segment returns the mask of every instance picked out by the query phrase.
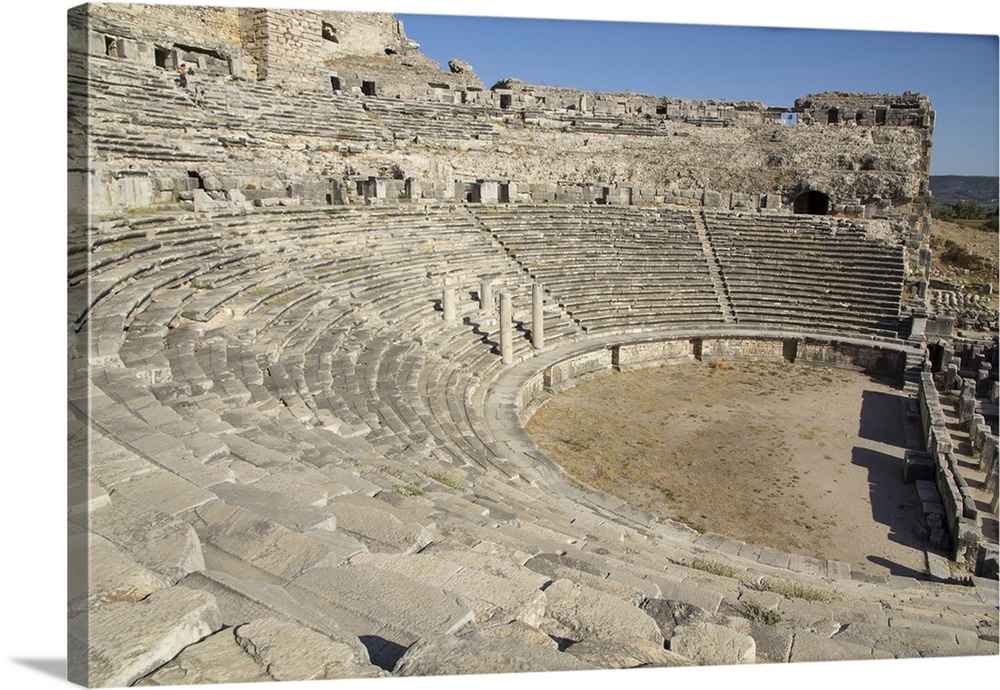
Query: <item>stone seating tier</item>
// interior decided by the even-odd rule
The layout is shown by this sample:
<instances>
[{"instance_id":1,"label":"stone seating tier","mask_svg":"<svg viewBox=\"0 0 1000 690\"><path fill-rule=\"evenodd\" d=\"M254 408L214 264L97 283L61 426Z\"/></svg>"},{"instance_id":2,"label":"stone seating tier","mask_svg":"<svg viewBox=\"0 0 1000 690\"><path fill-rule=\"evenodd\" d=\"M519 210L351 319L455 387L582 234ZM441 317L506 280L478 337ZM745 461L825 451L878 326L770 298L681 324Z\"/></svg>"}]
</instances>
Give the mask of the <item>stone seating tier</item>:
<instances>
[{"instance_id":1,"label":"stone seating tier","mask_svg":"<svg viewBox=\"0 0 1000 690\"><path fill-rule=\"evenodd\" d=\"M728 656L705 657L683 645L691 630L732 636L759 661L991 652L978 627L997 613L968 589L899 577L873 583L850 578L848 566L768 550L655 519L615 499L570 482L548 462L520 451L523 430L494 425L520 379L510 374L601 345L591 332L582 330L546 283L544 349L535 351L529 341L531 280L469 209L452 205L400 209L294 210L140 217L96 225L78 236L70 266L71 322L81 329L70 370L71 458L91 460L83 504L92 507L89 539L105 570L71 601L71 610L90 617L92 658L115 659L111 631L129 629L150 653L127 669L111 660L96 666L92 682L170 681L179 665L192 668L227 626L250 637L266 624L345 645L337 677L380 673L442 637L472 645L474 633L544 641L549 634L577 642L553 659L585 658L598 667L635 663L584 654L587 647L651 644L661 664L665 639L679 663L732 663ZM498 316L474 299L484 278L514 295L514 364L500 362ZM834 593L835 602L810 602L752 589L780 579ZM757 599L787 621L779 632L755 627L740 612ZM663 599L695 606L695 618L676 626L655 612ZM438 309L445 278L457 291L456 319L449 323ZM890 631L919 619L922 633L902 646ZM152 615L185 634L172 636L138 622ZM731 576L707 573L705 561L732 567ZM98 356L83 347L88 331L101 342ZM93 299L74 297L91 279L97 287ZM242 678L225 664L215 664L224 681ZM624 312L602 333L630 327ZM941 600L956 602L942 618ZM519 653L536 647L510 642Z\"/></svg>"}]
</instances>

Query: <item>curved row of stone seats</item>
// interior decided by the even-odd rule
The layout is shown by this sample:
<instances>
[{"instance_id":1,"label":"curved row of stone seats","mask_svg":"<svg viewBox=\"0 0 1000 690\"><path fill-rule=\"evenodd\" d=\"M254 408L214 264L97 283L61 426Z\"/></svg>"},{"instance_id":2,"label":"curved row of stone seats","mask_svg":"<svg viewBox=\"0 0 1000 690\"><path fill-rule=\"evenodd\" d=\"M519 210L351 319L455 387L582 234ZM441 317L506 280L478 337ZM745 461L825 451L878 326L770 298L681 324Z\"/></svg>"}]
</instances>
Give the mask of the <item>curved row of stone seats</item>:
<instances>
[{"instance_id":1,"label":"curved row of stone seats","mask_svg":"<svg viewBox=\"0 0 1000 690\"><path fill-rule=\"evenodd\" d=\"M500 132L488 119L496 114L493 109L480 106L419 101L403 101L392 99L369 97L364 100L363 106L366 111L376 114L380 120L397 138L430 137L448 139L496 139Z\"/></svg>"},{"instance_id":2,"label":"curved row of stone seats","mask_svg":"<svg viewBox=\"0 0 1000 690\"><path fill-rule=\"evenodd\" d=\"M540 213L538 208L515 208L477 214L481 221L530 275L540 281L587 332L630 329L648 329L723 321L720 304L709 274L708 265L691 215L673 210L642 210L629 207L607 207L593 213L585 207L554 207Z\"/></svg>"},{"instance_id":3,"label":"curved row of stone seats","mask_svg":"<svg viewBox=\"0 0 1000 690\"><path fill-rule=\"evenodd\" d=\"M346 144L368 148L389 147L394 136L364 110L361 100L318 92L297 93L293 99L253 83L214 76L192 75L189 90L178 87L174 71L97 56L90 56L85 60L70 60L68 79L69 116L81 122L79 129L87 132L91 155L106 161L141 161L147 164L212 162L233 165L232 174L245 173L250 162L239 154L243 149L284 143L294 137L296 146L311 145L341 148ZM202 108L194 105L192 88L195 83L205 89ZM171 137L170 132L184 131L184 138Z\"/></svg>"},{"instance_id":4,"label":"curved row of stone seats","mask_svg":"<svg viewBox=\"0 0 1000 690\"><path fill-rule=\"evenodd\" d=\"M584 113L578 111L558 110L547 110L534 107L524 109L524 120L528 122L541 119L563 122L566 130L580 133L615 134L623 134L641 136L663 136L670 133L661 121L647 120L620 115Z\"/></svg>"},{"instance_id":5,"label":"curved row of stone seats","mask_svg":"<svg viewBox=\"0 0 1000 690\"><path fill-rule=\"evenodd\" d=\"M525 455L489 421L497 390L514 385L509 376L596 344L573 327L555 303L547 305L545 349L533 352L527 337L515 338L515 365L504 366L494 350L498 326L473 297L484 274L514 295L516 322L530 324L530 281L463 207L253 213L135 220L145 238L172 238L153 250L121 254L95 268L95 277L144 260L149 270L131 273L126 286L145 292L121 334L120 360L77 358L70 397L71 432L89 423L90 466L83 511L73 516L101 569L73 602L73 611L89 611L94 682L175 682L211 665L221 682L277 673L274 663L246 658L241 646L271 640L282 669L280 640L316 643L339 660L325 669L335 677L433 671L425 664L448 647L466 669L480 669L484 651L502 644L507 664L523 663L522 670L906 655L988 652L975 626L992 615L967 590L953 594L959 612L939 617L940 602L954 590L904 579L883 587L849 579L834 565L780 554L652 519L617 500L574 485L540 458ZM193 236L202 254L187 281L161 282L153 255ZM776 593L781 580L838 593L839 602L812 602ZM455 323L446 322L435 308L446 276L459 293ZM117 658L114 636L126 636L151 651L126 668ZM125 220L91 231L90 246L112 247L109 238L135 232ZM756 624L745 615L751 602L785 619L783 629ZM891 624L923 625L917 643L906 648L892 640ZM117 308L109 296L92 303L83 323L94 326ZM152 380L139 353L160 356L167 367ZM729 641L739 654L712 653L705 639ZM216 289L228 295L212 308L194 302ZM340 423L338 404L356 411L355 424ZM729 572L695 562L705 557L734 569Z\"/></svg>"},{"instance_id":6,"label":"curved row of stone seats","mask_svg":"<svg viewBox=\"0 0 1000 690\"><path fill-rule=\"evenodd\" d=\"M866 239L862 230L853 225L827 220L788 218L772 221L771 216L757 218L738 214L705 212L707 232L738 321L742 323L780 323L822 330L839 330L892 338L899 337L901 296L904 277L903 249Z\"/></svg>"}]
</instances>

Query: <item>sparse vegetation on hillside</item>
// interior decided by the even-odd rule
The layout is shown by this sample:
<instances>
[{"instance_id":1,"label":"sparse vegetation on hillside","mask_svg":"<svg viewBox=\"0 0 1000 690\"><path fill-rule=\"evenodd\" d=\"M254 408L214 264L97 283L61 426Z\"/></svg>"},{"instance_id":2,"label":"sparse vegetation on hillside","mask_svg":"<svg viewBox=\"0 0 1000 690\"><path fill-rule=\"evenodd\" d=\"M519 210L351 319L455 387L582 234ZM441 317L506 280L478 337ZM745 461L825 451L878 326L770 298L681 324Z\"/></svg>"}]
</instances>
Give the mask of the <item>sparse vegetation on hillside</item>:
<instances>
[{"instance_id":1,"label":"sparse vegetation on hillside","mask_svg":"<svg viewBox=\"0 0 1000 690\"><path fill-rule=\"evenodd\" d=\"M932 206L932 215L936 218L953 222L970 227L996 232L998 231L998 208L995 204L991 206L982 205L972 202L959 200L947 206L936 202Z\"/></svg>"},{"instance_id":2,"label":"sparse vegetation on hillside","mask_svg":"<svg viewBox=\"0 0 1000 690\"><path fill-rule=\"evenodd\" d=\"M996 234L934 217L931 228L930 246L933 252L932 277L949 281L970 282L997 285L1000 260Z\"/></svg>"}]
</instances>

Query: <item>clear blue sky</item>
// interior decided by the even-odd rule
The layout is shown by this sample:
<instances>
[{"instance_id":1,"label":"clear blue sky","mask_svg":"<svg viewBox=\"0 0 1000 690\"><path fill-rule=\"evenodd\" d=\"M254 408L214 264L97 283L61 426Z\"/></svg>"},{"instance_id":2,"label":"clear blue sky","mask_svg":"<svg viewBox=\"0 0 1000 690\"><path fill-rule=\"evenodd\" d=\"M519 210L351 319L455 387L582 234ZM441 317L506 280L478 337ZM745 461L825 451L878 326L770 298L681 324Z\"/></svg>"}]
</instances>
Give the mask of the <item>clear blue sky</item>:
<instances>
[{"instance_id":1,"label":"clear blue sky","mask_svg":"<svg viewBox=\"0 0 1000 690\"><path fill-rule=\"evenodd\" d=\"M571 19L534 19L397 13L410 37L421 44L421 52L445 65L454 56L470 63L488 87L503 77L516 77L526 82L599 91L631 91L659 96L759 101L772 106L791 106L797 97L828 90L877 93L918 92L930 97L937 114L932 174L998 175L998 40L996 35L863 30L776 28Z\"/></svg>"}]
</instances>

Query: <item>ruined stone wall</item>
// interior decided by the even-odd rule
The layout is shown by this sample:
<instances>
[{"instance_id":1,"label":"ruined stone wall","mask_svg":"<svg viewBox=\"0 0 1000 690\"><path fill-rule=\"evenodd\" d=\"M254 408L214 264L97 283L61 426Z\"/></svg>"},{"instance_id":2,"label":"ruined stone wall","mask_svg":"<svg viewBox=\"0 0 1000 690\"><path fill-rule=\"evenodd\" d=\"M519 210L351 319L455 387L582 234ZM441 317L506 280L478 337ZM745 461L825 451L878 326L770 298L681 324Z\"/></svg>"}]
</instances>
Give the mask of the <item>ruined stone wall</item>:
<instances>
[{"instance_id":1,"label":"ruined stone wall","mask_svg":"<svg viewBox=\"0 0 1000 690\"><path fill-rule=\"evenodd\" d=\"M259 78L285 87L314 89L327 85L333 62L351 55L377 56L385 54L386 49L402 52L407 49L407 40L399 22L391 14L242 8L242 40L248 45L252 45L259 65Z\"/></svg>"},{"instance_id":2,"label":"ruined stone wall","mask_svg":"<svg viewBox=\"0 0 1000 690\"><path fill-rule=\"evenodd\" d=\"M443 100L438 92L460 92L467 89L483 90L483 84L471 70L458 74L443 71L440 65L420 54L418 45L406 36L402 23L391 14L375 13L261 9L241 9L242 40L257 60L259 78L275 85L302 90L338 91L349 94L422 100Z\"/></svg>"},{"instance_id":3,"label":"ruined stone wall","mask_svg":"<svg viewBox=\"0 0 1000 690\"><path fill-rule=\"evenodd\" d=\"M725 126L735 124L779 122L782 108L770 108L758 102L729 102L710 99L699 100L670 98L627 92L605 93L560 87L529 84L514 78L507 78L495 83L491 89L494 94L510 96L503 106L497 97L491 99L500 107L513 109L528 108L572 111L581 115L632 116L657 120L677 120L694 122L705 125Z\"/></svg>"},{"instance_id":4,"label":"ruined stone wall","mask_svg":"<svg viewBox=\"0 0 1000 690\"><path fill-rule=\"evenodd\" d=\"M505 80L493 90L485 89L470 65L454 60L452 72L422 55L392 14L138 5L91 5L84 19L70 12L70 49L105 57L107 37L124 36L116 60L154 67L153 50L171 49L171 60L194 60L220 81L207 83L209 106L203 113L181 113L197 122L197 136L165 139L153 115L123 123L94 122L110 139L127 127L131 135L181 150L181 155L162 159L95 161L91 182L126 169L131 176L149 174L142 194L103 194L112 206L180 201L193 169L211 192L277 190L309 203L367 202L372 196L358 191L357 182L380 177L411 181L408 190L393 190L395 198L467 199L473 197L480 181L500 181L510 202L554 203L666 204L791 212L801 194L817 191L828 199L828 213L912 221L911 200L926 192L934 114L927 99L917 95L819 94L799 99L793 108L775 108L752 102L693 101L623 93L604 94ZM261 79L272 91L251 90L226 78L230 75ZM802 119L796 126L783 125L781 113L795 109ZM257 135L260 113L269 112L267 136ZM143 97L174 99L173 86ZM210 117L217 108L225 108L227 126ZM147 85L155 76L137 70L136 81ZM366 135L347 140L341 136L347 127ZM220 180L224 189L209 189L207 180ZM347 112L353 123L337 129ZM132 109L123 97L119 112ZM194 54L177 46L199 48Z\"/></svg>"},{"instance_id":5,"label":"ruined stone wall","mask_svg":"<svg viewBox=\"0 0 1000 690\"><path fill-rule=\"evenodd\" d=\"M256 67L249 53L243 46L240 10L227 7L92 3L71 9L68 14L70 48L96 55L108 55L150 66L158 65L172 69L180 63L215 74L231 74L251 78L256 77Z\"/></svg>"},{"instance_id":6,"label":"ruined stone wall","mask_svg":"<svg viewBox=\"0 0 1000 690\"><path fill-rule=\"evenodd\" d=\"M905 363L905 354L897 350L867 345L860 345L842 342L832 342L808 338L798 343L794 358L796 362L813 364L829 367L852 369L871 374L891 375L902 379Z\"/></svg>"},{"instance_id":7,"label":"ruined stone wall","mask_svg":"<svg viewBox=\"0 0 1000 690\"><path fill-rule=\"evenodd\" d=\"M239 12L238 8L195 5L155 5L124 3L91 3L69 12L70 24L83 28L82 22L86 17L90 29L98 32L166 45L176 43L196 45L223 51L238 47L241 41Z\"/></svg>"}]
</instances>

